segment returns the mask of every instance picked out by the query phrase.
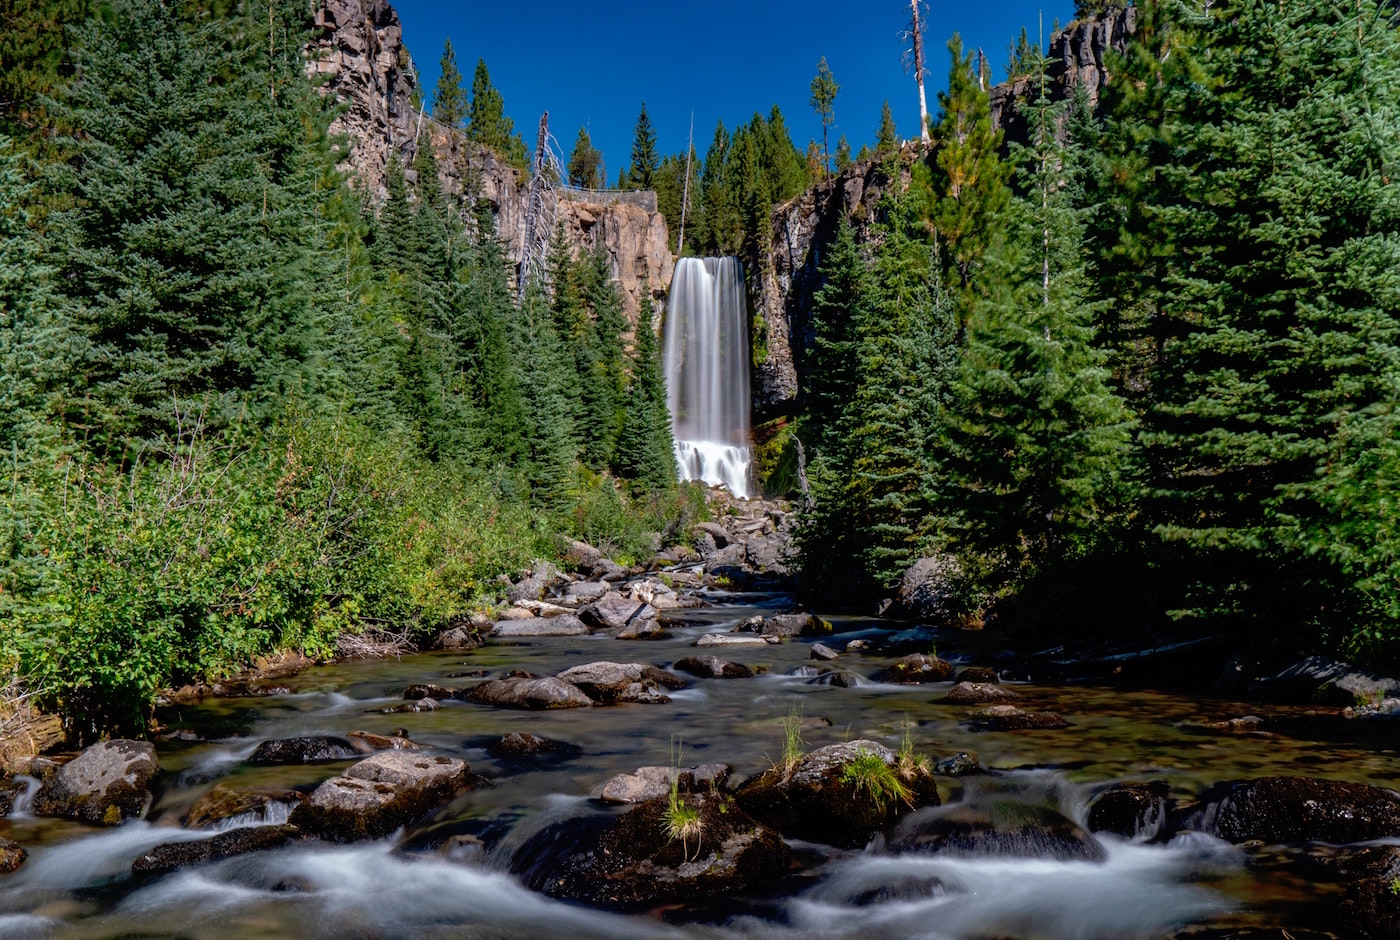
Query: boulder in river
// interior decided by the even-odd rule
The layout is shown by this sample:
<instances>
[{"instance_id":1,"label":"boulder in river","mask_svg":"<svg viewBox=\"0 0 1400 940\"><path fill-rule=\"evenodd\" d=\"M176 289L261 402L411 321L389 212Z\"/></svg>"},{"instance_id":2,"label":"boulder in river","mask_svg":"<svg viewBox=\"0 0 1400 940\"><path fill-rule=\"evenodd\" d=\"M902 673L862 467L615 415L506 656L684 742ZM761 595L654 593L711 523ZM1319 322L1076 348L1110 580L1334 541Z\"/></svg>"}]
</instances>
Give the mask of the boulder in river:
<instances>
[{"instance_id":1,"label":"boulder in river","mask_svg":"<svg viewBox=\"0 0 1400 940\"><path fill-rule=\"evenodd\" d=\"M998 684L1000 680L999 673L993 668L972 666L961 669L956 676L956 681L960 683L964 682L986 684Z\"/></svg>"},{"instance_id":2,"label":"boulder in river","mask_svg":"<svg viewBox=\"0 0 1400 940\"><path fill-rule=\"evenodd\" d=\"M21 846L16 843L0 837L0 875L12 873L18 870L27 858L27 851Z\"/></svg>"},{"instance_id":3,"label":"boulder in river","mask_svg":"<svg viewBox=\"0 0 1400 940\"><path fill-rule=\"evenodd\" d=\"M1018 694L998 684L978 683L959 680L949 691L943 700L949 704L968 705L1006 702L1020 699Z\"/></svg>"},{"instance_id":4,"label":"boulder in river","mask_svg":"<svg viewBox=\"0 0 1400 940\"><path fill-rule=\"evenodd\" d=\"M263 741L248 759L247 763L259 766L319 763L353 759L362 753L352 742L343 738L330 736L307 736L294 738Z\"/></svg>"},{"instance_id":5,"label":"boulder in river","mask_svg":"<svg viewBox=\"0 0 1400 940\"><path fill-rule=\"evenodd\" d=\"M848 848L864 847L873 834L892 824L902 811L919 806L938 805L939 799L933 776L925 765L903 760L886 746L866 739L818 748L789 767L775 766L743 786L735 796L743 810L788 836Z\"/></svg>"},{"instance_id":6,"label":"boulder in river","mask_svg":"<svg viewBox=\"0 0 1400 940\"><path fill-rule=\"evenodd\" d=\"M788 637L803 636L822 636L832 633L832 624L811 614L780 614L769 617L751 617L736 627L734 632L751 632L766 636Z\"/></svg>"},{"instance_id":7,"label":"boulder in river","mask_svg":"<svg viewBox=\"0 0 1400 940\"><path fill-rule=\"evenodd\" d=\"M966 752L961 752L935 762L932 767L932 772L937 775L955 777L985 773L985 771L975 757Z\"/></svg>"},{"instance_id":8,"label":"boulder in river","mask_svg":"<svg viewBox=\"0 0 1400 940\"><path fill-rule=\"evenodd\" d=\"M620 631L613 636L616 640L662 640L671 638L671 632L655 619L637 619L631 621Z\"/></svg>"},{"instance_id":9,"label":"boulder in river","mask_svg":"<svg viewBox=\"0 0 1400 940\"><path fill-rule=\"evenodd\" d=\"M586 635L592 631L577 617L571 614L565 614L551 617L503 621L496 622L492 635L497 638L562 637Z\"/></svg>"},{"instance_id":10,"label":"boulder in river","mask_svg":"<svg viewBox=\"0 0 1400 940\"><path fill-rule=\"evenodd\" d=\"M655 620L658 612L649 604L617 592L610 592L594 602L579 609L578 616L583 622L599 629L620 630L635 621Z\"/></svg>"},{"instance_id":11,"label":"boulder in river","mask_svg":"<svg viewBox=\"0 0 1400 940\"><path fill-rule=\"evenodd\" d=\"M511 760L529 759L549 757L567 757L577 755L582 749L575 745L542 737L526 732L518 732L512 731L505 734L486 745L486 750L494 757Z\"/></svg>"},{"instance_id":12,"label":"boulder in river","mask_svg":"<svg viewBox=\"0 0 1400 940\"><path fill-rule=\"evenodd\" d=\"M1026 858L1047 858L1065 861L1103 862L1107 856L1103 847L1083 828L1050 806L1010 801L999 801L985 805L959 804L918 811L901 821L887 843L888 850L895 853L946 853L977 856L993 855Z\"/></svg>"},{"instance_id":13,"label":"boulder in river","mask_svg":"<svg viewBox=\"0 0 1400 940\"><path fill-rule=\"evenodd\" d=\"M1220 804L1215 826L1222 837L1234 843L1256 840L1272 844L1309 841L1345 843L1400 837L1400 793L1364 784L1300 777L1275 776L1260 778L1232 786Z\"/></svg>"},{"instance_id":14,"label":"boulder in river","mask_svg":"<svg viewBox=\"0 0 1400 940\"><path fill-rule=\"evenodd\" d=\"M198 799L185 815L184 824L191 829L206 829L233 819L266 824L279 824L285 822L293 808L303 800L303 794L293 790L240 790L219 783Z\"/></svg>"},{"instance_id":15,"label":"boulder in river","mask_svg":"<svg viewBox=\"0 0 1400 940\"><path fill-rule=\"evenodd\" d=\"M952 664L935 656L921 653L914 653L905 656L880 673L878 677L881 681L899 684L918 684L948 681L952 678L954 671Z\"/></svg>"},{"instance_id":16,"label":"boulder in river","mask_svg":"<svg viewBox=\"0 0 1400 940\"><path fill-rule=\"evenodd\" d=\"M598 799L608 803L639 803L669 795L674 776L678 793L705 793L721 789L730 776L731 768L723 764L705 764L687 768L675 768L667 766L650 766L638 768L634 773L616 775L605 784Z\"/></svg>"},{"instance_id":17,"label":"boulder in river","mask_svg":"<svg viewBox=\"0 0 1400 940\"><path fill-rule=\"evenodd\" d=\"M422 749L422 745L417 744L401 734L393 734L387 735L365 731L350 731L347 736L353 740L358 746L362 745L365 752L394 749L405 750L415 750Z\"/></svg>"},{"instance_id":18,"label":"boulder in river","mask_svg":"<svg viewBox=\"0 0 1400 940\"><path fill-rule=\"evenodd\" d=\"M1168 815L1168 787L1163 781L1144 784L1114 784L1095 797L1089 808L1088 827L1091 832L1107 832L1124 838L1148 841L1155 839L1164 828Z\"/></svg>"},{"instance_id":19,"label":"boulder in river","mask_svg":"<svg viewBox=\"0 0 1400 940\"><path fill-rule=\"evenodd\" d=\"M132 873L138 876L157 876L177 869L216 861L252 852L278 848L301 836L299 830L292 825L271 825L235 828L208 839L191 841L187 840L164 843L156 846L133 862Z\"/></svg>"},{"instance_id":20,"label":"boulder in river","mask_svg":"<svg viewBox=\"0 0 1400 940\"><path fill-rule=\"evenodd\" d=\"M580 688L555 677L533 678L513 677L504 679L489 680L475 687L466 697L468 702L499 707L535 710L592 706L593 702Z\"/></svg>"},{"instance_id":21,"label":"boulder in river","mask_svg":"<svg viewBox=\"0 0 1400 940\"><path fill-rule=\"evenodd\" d=\"M839 658L839 654L833 649L819 642L812 645L810 653L810 658L814 660L825 661L831 661Z\"/></svg>"},{"instance_id":22,"label":"boulder in river","mask_svg":"<svg viewBox=\"0 0 1400 940\"><path fill-rule=\"evenodd\" d=\"M787 871L790 852L779 834L752 819L723 794L681 795L675 813L668 795L647 802L620 816L586 817L555 823L528 840L512 859L511 869L527 886L553 897L610 909L635 909L742 893L774 881ZM684 822L683 832L675 826Z\"/></svg>"},{"instance_id":23,"label":"boulder in river","mask_svg":"<svg viewBox=\"0 0 1400 940\"><path fill-rule=\"evenodd\" d=\"M401 697L406 700L415 701L425 698L432 698L440 701L452 699L462 694L459 689L451 688L429 683L416 683L407 687Z\"/></svg>"},{"instance_id":24,"label":"boulder in river","mask_svg":"<svg viewBox=\"0 0 1400 940\"><path fill-rule=\"evenodd\" d=\"M1378 846L1371 852L1366 869L1350 881L1339 906L1338 913L1341 925L1349 931L1372 940L1400 940L1400 890L1395 886L1400 885L1400 846Z\"/></svg>"},{"instance_id":25,"label":"boulder in river","mask_svg":"<svg viewBox=\"0 0 1400 940\"><path fill-rule=\"evenodd\" d=\"M969 717L970 723L975 730L993 731L1056 729L1068 727L1070 723L1061 716L1046 712L1030 712L1008 704L992 705L973 713Z\"/></svg>"},{"instance_id":26,"label":"boulder in river","mask_svg":"<svg viewBox=\"0 0 1400 940\"><path fill-rule=\"evenodd\" d=\"M460 759L401 751L383 751L348 768L342 775L322 783L291 815L291 824L324 839L341 842L383 837L404 825L426 815L468 783L468 765Z\"/></svg>"},{"instance_id":27,"label":"boulder in river","mask_svg":"<svg viewBox=\"0 0 1400 940\"><path fill-rule=\"evenodd\" d=\"M71 761L58 768L42 785L34 801L33 810L37 815L66 817L94 825L116 825L128 819L141 817L151 801L149 786L158 769L154 746L147 742L119 739L92 745Z\"/></svg>"},{"instance_id":28,"label":"boulder in river","mask_svg":"<svg viewBox=\"0 0 1400 940\"><path fill-rule=\"evenodd\" d=\"M731 646L760 646L780 643L780 637L738 634L723 634L707 633L691 644L696 647Z\"/></svg>"},{"instance_id":29,"label":"boulder in river","mask_svg":"<svg viewBox=\"0 0 1400 940\"><path fill-rule=\"evenodd\" d=\"M671 701L660 690L675 690L685 687L685 682L674 674L648 664L599 661L573 667L559 674L557 678L576 687L597 705L608 705L630 703L659 704Z\"/></svg>"},{"instance_id":30,"label":"boulder in river","mask_svg":"<svg viewBox=\"0 0 1400 940\"><path fill-rule=\"evenodd\" d=\"M731 678L751 678L756 674L749 666L720 659L714 656L692 656L677 660L673 665L673 669L704 678L726 679Z\"/></svg>"},{"instance_id":31,"label":"boulder in river","mask_svg":"<svg viewBox=\"0 0 1400 940\"><path fill-rule=\"evenodd\" d=\"M475 649L481 645L482 640L479 632L471 626L456 626L442 631L438 636L434 646L438 649L454 651L466 651Z\"/></svg>"}]
</instances>

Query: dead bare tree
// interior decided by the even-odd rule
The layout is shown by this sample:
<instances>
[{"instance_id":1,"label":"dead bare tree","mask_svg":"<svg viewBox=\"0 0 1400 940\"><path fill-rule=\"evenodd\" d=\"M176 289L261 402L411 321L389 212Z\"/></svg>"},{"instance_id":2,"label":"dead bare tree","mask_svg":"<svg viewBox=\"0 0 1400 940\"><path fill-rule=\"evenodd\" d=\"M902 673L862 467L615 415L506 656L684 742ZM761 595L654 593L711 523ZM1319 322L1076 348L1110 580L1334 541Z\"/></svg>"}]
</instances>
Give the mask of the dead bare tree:
<instances>
[{"instance_id":1,"label":"dead bare tree","mask_svg":"<svg viewBox=\"0 0 1400 940\"><path fill-rule=\"evenodd\" d=\"M926 151L930 146L929 121L924 80L928 73L925 58L922 20L920 7L925 5L923 0L910 0L911 17L908 28L901 34L901 38L909 45L904 54L904 63L907 71L912 69L917 82L920 112L920 134L921 148Z\"/></svg>"}]
</instances>

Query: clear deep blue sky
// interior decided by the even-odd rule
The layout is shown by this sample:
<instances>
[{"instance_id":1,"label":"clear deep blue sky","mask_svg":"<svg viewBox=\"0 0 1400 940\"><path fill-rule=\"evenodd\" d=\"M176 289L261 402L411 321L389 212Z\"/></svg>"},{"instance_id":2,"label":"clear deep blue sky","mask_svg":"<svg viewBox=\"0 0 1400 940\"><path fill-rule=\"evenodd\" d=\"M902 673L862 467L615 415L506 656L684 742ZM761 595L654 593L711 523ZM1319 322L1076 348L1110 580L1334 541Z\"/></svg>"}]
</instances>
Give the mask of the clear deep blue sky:
<instances>
[{"instance_id":1,"label":"clear deep blue sky","mask_svg":"<svg viewBox=\"0 0 1400 940\"><path fill-rule=\"evenodd\" d=\"M683 153L693 109L697 153L703 158L718 119L730 128L779 104L799 150L822 132L809 103L810 83L824 55L839 85L831 147L843 132L855 150L874 139L883 100L889 99L901 137L918 135L917 89L900 61L909 9L907 0L772 2L765 0L715 0L694 4L659 0L595 3L552 0L445 3L426 0L393 0L430 105L445 38L451 37L467 90L478 58L484 58L509 114L531 148L541 111L549 110L551 129L566 159L581 125L587 125L595 145L603 150L610 184L630 161L631 136L643 100L656 126L661 153ZM1034 41L1042 12L1047 38L1054 20L1070 21L1074 0L974 0L955 3L931 0L925 28L929 75L926 84L930 114L938 114L937 92L945 87L949 63L946 41L957 31L967 47L984 49L998 81L1005 68L1008 44L1025 25Z\"/></svg>"}]
</instances>

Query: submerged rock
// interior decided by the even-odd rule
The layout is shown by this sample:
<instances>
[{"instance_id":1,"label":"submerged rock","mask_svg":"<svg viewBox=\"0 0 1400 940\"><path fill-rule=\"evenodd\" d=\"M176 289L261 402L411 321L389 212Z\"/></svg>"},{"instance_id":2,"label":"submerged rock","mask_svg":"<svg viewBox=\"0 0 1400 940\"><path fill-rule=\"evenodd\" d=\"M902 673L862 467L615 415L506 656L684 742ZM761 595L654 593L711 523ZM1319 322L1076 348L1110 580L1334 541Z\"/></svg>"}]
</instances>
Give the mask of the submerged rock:
<instances>
[{"instance_id":1,"label":"submerged rock","mask_svg":"<svg viewBox=\"0 0 1400 940\"><path fill-rule=\"evenodd\" d=\"M453 688L445 687L430 683L420 683L407 686L401 698L411 701L417 701L427 697L440 701L451 699L461 695L461 690Z\"/></svg>"},{"instance_id":2,"label":"submerged rock","mask_svg":"<svg viewBox=\"0 0 1400 940\"><path fill-rule=\"evenodd\" d=\"M1088 818L1088 828L1093 832L1105 832L1129 839L1153 840L1161 833L1168 817L1168 787L1163 781L1146 784L1116 784L1103 791L1091 803Z\"/></svg>"},{"instance_id":3,"label":"submerged rock","mask_svg":"<svg viewBox=\"0 0 1400 940\"><path fill-rule=\"evenodd\" d=\"M1009 705L992 705L970 715L970 723L976 730L991 731L1054 729L1069 727L1069 722L1059 715L1046 712L1031 712Z\"/></svg>"},{"instance_id":4,"label":"submerged rock","mask_svg":"<svg viewBox=\"0 0 1400 940\"><path fill-rule=\"evenodd\" d=\"M1019 699L1019 695L1011 690L996 684L977 683L959 680L949 691L943 700L949 704L968 705L1014 701Z\"/></svg>"},{"instance_id":5,"label":"submerged rock","mask_svg":"<svg viewBox=\"0 0 1400 940\"><path fill-rule=\"evenodd\" d=\"M674 775L678 793L704 793L720 790L728 779L732 768L722 764L704 764L689 768L674 768L667 766L650 766L638 768L633 774L620 774L610 779L604 786L599 797L603 802L623 804L644 802L669 795Z\"/></svg>"},{"instance_id":6,"label":"submerged rock","mask_svg":"<svg viewBox=\"0 0 1400 940\"><path fill-rule=\"evenodd\" d=\"M279 824L286 821L292 809L303 800L303 794L290 790L239 790L219 783L198 799L185 815L184 822L189 829L207 829L231 819L242 818L249 822Z\"/></svg>"},{"instance_id":7,"label":"submerged rock","mask_svg":"<svg viewBox=\"0 0 1400 940\"><path fill-rule=\"evenodd\" d=\"M722 660L715 656L684 657L673 664L673 669L704 678L749 678L755 675L753 669L745 665Z\"/></svg>"},{"instance_id":8,"label":"submerged rock","mask_svg":"<svg viewBox=\"0 0 1400 940\"><path fill-rule=\"evenodd\" d=\"M1233 786L1220 804L1216 827L1222 837L1234 843L1256 840L1269 843L1313 841L1345 843L1400 837L1400 793L1369 785L1308 778L1276 776L1261 778Z\"/></svg>"},{"instance_id":9,"label":"submerged rock","mask_svg":"<svg viewBox=\"0 0 1400 940\"><path fill-rule=\"evenodd\" d=\"M919 653L915 653L903 657L891 666L879 673L877 677L880 681L901 684L917 684L947 681L952 678L954 670L952 664L935 656Z\"/></svg>"},{"instance_id":10,"label":"submerged rock","mask_svg":"<svg viewBox=\"0 0 1400 940\"><path fill-rule=\"evenodd\" d=\"M291 824L324 839L340 842L382 837L402 826L426 815L468 783L468 765L459 759L398 751L385 751L371 756L347 769L344 774L322 783L291 815Z\"/></svg>"},{"instance_id":11,"label":"submerged rock","mask_svg":"<svg viewBox=\"0 0 1400 940\"><path fill-rule=\"evenodd\" d=\"M581 748L575 745L538 736L525 732L509 732L486 745L486 750L494 757L511 759L534 758L550 756L572 756L581 752Z\"/></svg>"},{"instance_id":12,"label":"submerged rock","mask_svg":"<svg viewBox=\"0 0 1400 940\"><path fill-rule=\"evenodd\" d=\"M674 833L668 823L671 808L668 796L651 800L618 817L586 817L553 824L527 841L512 859L511 869L527 886L552 897L610 909L635 909L746 892L774 881L787 870L790 851L779 835L742 812L723 794L692 794L681 797L682 812L693 814L684 833Z\"/></svg>"},{"instance_id":13,"label":"submerged rock","mask_svg":"<svg viewBox=\"0 0 1400 940\"><path fill-rule=\"evenodd\" d=\"M346 760L361 756L360 750L350 741L340 737L324 736L309 736L295 738L263 741L248 759L247 763L260 766L317 763Z\"/></svg>"},{"instance_id":14,"label":"submerged rock","mask_svg":"<svg viewBox=\"0 0 1400 940\"><path fill-rule=\"evenodd\" d=\"M27 850L12 841L0 837L0 875L12 873L18 870L27 858Z\"/></svg>"},{"instance_id":15,"label":"submerged rock","mask_svg":"<svg viewBox=\"0 0 1400 940\"><path fill-rule=\"evenodd\" d=\"M274 825L236 828L204 840L164 843L156 846L133 862L131 869L133 874L139 876L156 876L181 868L207 863L252 852L279 848L302 835L294 825Z\"/></svg>"},{"instance_id":16,"label":"submerged rock","mask_svg":"<svg viewBox=\"0 0 1400 940\"><path fill-rule=\"evenodd\" d=\"M808 681L808 685L822 685L843 688L854 688L869 685L869 681L863 677L853 672L845 670L839 670L820 673Z\"/></svg>"},{"instance_id":17,"label":"submerged rock","mask_svg":"<svg viewBox=\"0 0 1400 940\"><path fill-rule=\"evenodd\" d=\"M1050 807L1009 801L1002 801L983 806L960 804L917 812L902 820L889 839L888 848L890 852L945 853L978 856L994 855L1027 858L1050 858L1059 860L1103 862L1108 856L1102 846L1079 825Z\"/></svg>"},{"instance_id":18,"label":"submerged rock","mask_svg":"<svg viewBox=\"0 0 1400 940\"><path fill-rule=\"evenodd\" d=\"M624 664L603 661L577 666L560 673L557 678L576 687L596 704L605 705L632 703L658 704L671 701L659 690L664 689L673 690L685 687L685 682L673 674L652 665L635 663Z\"/></svg>"},{"instance_id":19,"label":"submerged rock","mask_svg":"<svg viewBox=\"0 0 1400 940\"><path fill-rule=\"evenodd\" d=\"M592 706L593 702L580 688L558 678L546 677L542 678L510 678L486 681L473 689L466 695L466 700L474 703L499 707L535 710Z\"/></svg>"},{"instance_id":20,"label":"submerged rock","mask_svg":"<svg viewBox=\"0 0 1400 940\"><path fill-rule=\"evenodd\" d=\"M735 796L743 810L790 837L850 848L864 847L874 833L889 827L905 809L939 804L935 781L923 766L901 767L898 756L886 746L870 740L858 740L816 749L789 768L773 767L742 787Z\"/></svg>"},{"instance_id":21,"label":"submerged rock","mask_svg":"<svg viewBox=\"0 0 1400 940\"><path fill-rule=\"evenodd\" d=\"M143 815L152 800L149 785L158 768L154 746L147 742L120 739L92 745L76 758L60 767L44 782L34 800L33 811L36 815L66 817L94 825L114 825Z\"/></svg>"}]
</instances>

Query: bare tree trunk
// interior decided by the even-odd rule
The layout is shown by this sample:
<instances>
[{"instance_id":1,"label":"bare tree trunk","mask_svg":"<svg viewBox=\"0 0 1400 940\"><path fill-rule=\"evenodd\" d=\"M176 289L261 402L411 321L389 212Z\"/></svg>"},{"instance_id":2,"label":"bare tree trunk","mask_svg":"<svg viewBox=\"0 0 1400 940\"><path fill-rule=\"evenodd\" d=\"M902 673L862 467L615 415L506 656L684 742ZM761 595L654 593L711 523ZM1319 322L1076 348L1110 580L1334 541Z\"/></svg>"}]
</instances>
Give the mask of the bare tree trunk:
<instances>
[{"instance_id":1,"label":"bare tree trunk","mask_svg":"<svg viewBox=\"0 0 1400 940\"><path fill-rule=\"evenodd\" d=\"M923 32L918 8L920 0L911 0L911 29L914 53L914 70L918 89L920 110L920 137L922 149L926 150L930 147L929 120L924 82L925 66L923 43Z\"/></svg>"}]
</instances>

